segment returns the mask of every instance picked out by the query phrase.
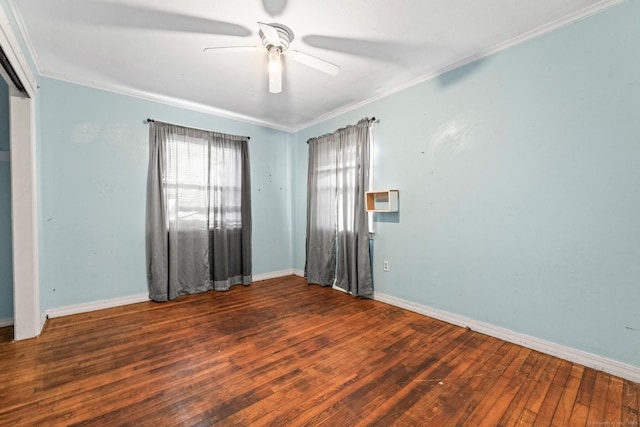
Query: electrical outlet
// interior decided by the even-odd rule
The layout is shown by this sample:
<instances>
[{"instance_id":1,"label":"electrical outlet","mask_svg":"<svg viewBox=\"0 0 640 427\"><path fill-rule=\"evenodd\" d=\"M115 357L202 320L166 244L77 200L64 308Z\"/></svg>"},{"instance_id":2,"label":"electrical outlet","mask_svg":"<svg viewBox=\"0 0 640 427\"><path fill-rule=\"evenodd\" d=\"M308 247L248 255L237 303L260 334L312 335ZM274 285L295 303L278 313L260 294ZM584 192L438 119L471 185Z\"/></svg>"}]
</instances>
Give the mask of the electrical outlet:
<instances>
[{"instance_id":1,"label":"electrical outlet","mask_svg":"<svg viewBox=\"0 0 640 427\"><path fill-rule=\"evenodd\" d=\"M389 270L389 262L386 260L384 260L383 263L383 271L388 272Z\"/></svg>"}]
</instances>

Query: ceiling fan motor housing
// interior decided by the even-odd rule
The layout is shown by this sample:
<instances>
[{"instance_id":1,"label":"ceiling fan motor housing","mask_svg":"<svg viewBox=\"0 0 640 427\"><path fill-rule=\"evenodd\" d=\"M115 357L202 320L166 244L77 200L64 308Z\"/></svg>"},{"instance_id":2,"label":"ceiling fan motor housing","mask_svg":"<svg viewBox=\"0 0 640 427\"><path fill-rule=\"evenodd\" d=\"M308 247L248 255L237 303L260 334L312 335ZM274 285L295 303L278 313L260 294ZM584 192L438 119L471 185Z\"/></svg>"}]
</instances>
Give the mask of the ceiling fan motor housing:
<instances>
[{"instance_id":1,"label":"ceiling fan motor housing","mask_svg":"<svg viewBox=\"0 0 640 427\"><path fill-rule=\"evenodd\" d=\"M294 38L294 35L291 29L284 25L277 23L270 23L269 26L277 30L279 37L280 41L280 45L276 47L282 52L286 51L289 47L291 42ZM268 50L271 47L275 45L269 41L262 30L259 30L259 35L262 41L263 46Z\"/></svg>"}]
</instances>

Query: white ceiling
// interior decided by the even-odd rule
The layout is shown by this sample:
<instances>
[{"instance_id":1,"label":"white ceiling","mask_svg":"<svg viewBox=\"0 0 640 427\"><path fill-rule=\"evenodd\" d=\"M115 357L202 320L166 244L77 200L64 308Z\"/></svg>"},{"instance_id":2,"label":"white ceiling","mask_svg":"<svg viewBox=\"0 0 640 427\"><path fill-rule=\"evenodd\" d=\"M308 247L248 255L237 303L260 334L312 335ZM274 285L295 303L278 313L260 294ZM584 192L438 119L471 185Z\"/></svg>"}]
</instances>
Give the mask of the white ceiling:
<instances>
[{"instance_id":1,"label":"white ceiling","mask_svg":"<svg viewBox=\"0 0 640 427\"><path fill-rule=\"evenodd\" d=\"M143 97L290 131L296 130L423 80L520 41L594 13L620 0L334 0L118 0L11 0L12 6L41 75ZM282 94L268 93L266 52L203 52L204 47L260 45L257 21L284 24L293 30L295 37L290 48L319 57L340 66L340 73L333 77L285 58Z\"/></svg>"}]
</instances>

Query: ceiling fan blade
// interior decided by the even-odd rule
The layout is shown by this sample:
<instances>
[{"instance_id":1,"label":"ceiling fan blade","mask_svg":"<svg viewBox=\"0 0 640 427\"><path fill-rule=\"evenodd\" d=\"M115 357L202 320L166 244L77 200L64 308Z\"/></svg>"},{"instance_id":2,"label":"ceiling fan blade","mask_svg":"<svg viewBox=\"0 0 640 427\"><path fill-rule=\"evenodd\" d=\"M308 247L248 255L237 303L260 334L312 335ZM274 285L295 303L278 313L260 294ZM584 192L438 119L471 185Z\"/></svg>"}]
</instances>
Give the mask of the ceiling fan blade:
<instances>
[{"instance_id":1,"label":"ceiling fan blade","mask_svg":"<svg viewBox=\"0 0 640 427\"><path fill-rule=\"evenodd\" d=\"M267 41L274 46L281 46L280 36L277 29L269 24L258 22L258 24Z\"/></svg>"},{"instance_id":2,"label":"ceiling fan blade","mask_svg":"<svg viewBox=\"0 0 640 427\"><path fill-rule=\"evenodd\" d=\"M207 47L203 49L203 52L209 52L213 51L218 52L253 52L258 51L263 49L257 46L223 46L221 47Z\"/></svg>"},{"instance_id":3,"label":"ceiling fan blade","mask_svg":"<svg viewBox=\"0 0 640 427\"><path fill-rule=\"evenodd\" d=\"M434 47L422 44L419 45L406 43L402 43L379 39L362 39L338 37L315 35L308 35L301 38L306 44L313 47L381 61L397 63L403 61L408 56L421 56L427 54L433 54Z\"/></svg>"},{"instance_id":4,"label":"ceiling fan blade","mask_svg":"<svg viewBox=\"0 0 640 427\"><path fill-rule=\"evenodd\" d=\"M339 66L314 56L301 52L293 50L284 52L289 56L296 61L325 73L332 76L336 76L339 72L340 69Z\"/></svg>"},{"instance_id":5,"label":"ceiling fan blade","mask_svg":"<svg viewBox=\"0 0 640 427\"><path fill-rule=\"evenodd\" d=\"M263 6L266 12L272 17L276 16L281 15L286 8L287 4L287 0L262 0Z\"/></svg>"},{"instance_id":6,"label":"ceiling fan blade","mask_svg":"<svg viewBox=\"0 0 640 427\"><path fill-rule=\"evenodd\" d=\"M75 4L73 8L65 9L65 18L70 18L77 21L117 29L161 31L165 32L169 31L198 34L209 34L244 37L252 35L252 31L241 25L229 22L220 21L206 17L162 10L156 7L148 6L140 6L104 0L95 0L90 2L84 1L66 2ZM43 2L41 6L45 12L55 16L62 8L52 2Z\"/></svg>"}]
</instances>

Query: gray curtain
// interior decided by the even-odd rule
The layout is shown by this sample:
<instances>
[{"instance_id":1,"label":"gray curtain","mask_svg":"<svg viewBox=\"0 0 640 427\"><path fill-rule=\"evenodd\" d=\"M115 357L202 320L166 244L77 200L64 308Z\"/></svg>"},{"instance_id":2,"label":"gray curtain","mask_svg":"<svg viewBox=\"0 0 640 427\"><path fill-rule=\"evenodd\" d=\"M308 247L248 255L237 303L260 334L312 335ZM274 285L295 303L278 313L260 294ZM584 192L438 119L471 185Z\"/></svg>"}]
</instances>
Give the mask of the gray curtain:
<instances>
[{"instance_id":1,"label":"gray curtain","mask_svg":"<svg viewBox=\"0 0 640 427\"><path fill-rule=\"evenodd\" d=\"M309 156L307 198L307 231L305 276L308 282L328 286L334 285L356 296L373 296L373 289L369 240L368 217L364 205L366 192L369 180L370 138L368 119L363 119L356 125L340 129L333 133L309 140Z\"/></svg>"},{"instance_id":2,"label":"gray curtain","mask_svg":"<svg viewBox=\"0 0 640 427\"><path fill-rule=\"evenodd\" d=\"M250 176L248 138L189 128L155 121L150 123L149 139L150 149L147 189L146 234L147 272L150 300L167 301L181 295L216 290L227 290L233 285L240 284L249 285L252 280Z\"/></svg>"}]
</instances>

